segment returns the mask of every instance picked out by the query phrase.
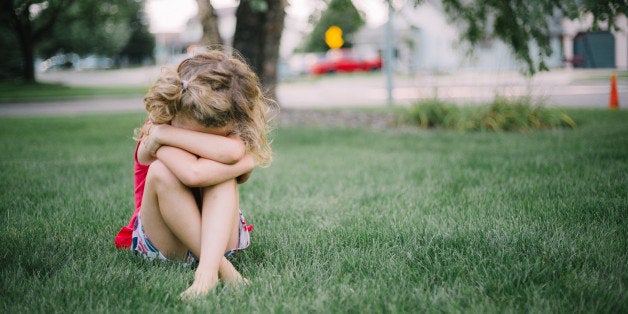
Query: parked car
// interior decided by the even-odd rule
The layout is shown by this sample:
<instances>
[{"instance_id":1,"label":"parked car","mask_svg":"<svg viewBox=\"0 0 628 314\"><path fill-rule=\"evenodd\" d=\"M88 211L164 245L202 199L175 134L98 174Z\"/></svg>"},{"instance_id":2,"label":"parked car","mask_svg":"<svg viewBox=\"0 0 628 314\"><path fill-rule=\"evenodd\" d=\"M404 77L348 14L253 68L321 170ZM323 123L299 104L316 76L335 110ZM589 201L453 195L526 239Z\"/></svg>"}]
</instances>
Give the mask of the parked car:
<instances>
[{"instance_id":1,"label":"parked car","mask_svg":"<svg viewBox=\"0 0 628 314\"><path fill-rule=\"evenodd\" d=\"M89 55L81 58L78 54L72 53L67 54L58 54L50 58L43 61L39 64L39 69L43 72L55 70L83 70L106 69L111 69L114 65L114 61L112 58L95 55Z\"/></svg>"},{"instance_id":2,"label":"parked car","mask_svg":"<svg viewBox=\"0 0 628 314\"><path fill-rule=\"evenodd\" d=\"M344 72L367 71L373 71L380 70L382 66L382 60L380 56L375 54L367 55L361 55L349 49L337 49L328 51L325 57L314 64L311 68L311 73L317 75L329 73Z\"/></svg>"},{"instance_id":3,"label":"parked car","mask_svg":"<svg viewBox=\"0 0 628 314\"><path fill-rule=\"evenodd\" d=\"M39 70L43 72L55 70L65 70L74 69L80 57L76 54L71 53L69 54L58 54L47 59L43 61L39 64Z\"/></svg>"},{"instance_id":4,"label":"parked car","mask_svg":"<svg viewBox=\"0 0 628 314\"><path fill-rule=\"evenodd\" d=\"M81 70L102 69L111 69L114 65L114 61L112 58L101 56L94 55L90 55L85 57L78 60L77 68Z\"/></svg>"}]
</instances>

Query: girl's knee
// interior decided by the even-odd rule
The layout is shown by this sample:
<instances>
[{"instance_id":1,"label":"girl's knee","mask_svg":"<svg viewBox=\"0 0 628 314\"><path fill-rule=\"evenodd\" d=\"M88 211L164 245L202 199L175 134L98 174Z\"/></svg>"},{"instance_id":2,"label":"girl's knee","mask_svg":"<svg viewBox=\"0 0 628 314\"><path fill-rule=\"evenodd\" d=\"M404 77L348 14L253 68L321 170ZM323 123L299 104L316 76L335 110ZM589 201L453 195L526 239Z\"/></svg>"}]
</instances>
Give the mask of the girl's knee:
<instances>
[{"instance_id":1,"label":"girl's knee","mask_svg":"<svg viewBox=\"0 0 628 314\"><path fill-rule=\"evenodd\" d=\"M223 191L231 191L231 190L235 191L237 187L237 184L236 179L231 179L224 182L217 184L213 186L205 187L203 189L204 192L209 192L218 190Z\"/></svg>"},{"instance_id":2,"label":"girl's knee","mask_svg":"<svg viewBox=\"0 0 628 314\"><path fill-rule=\"evenodd\" d=\"M158 161L154 161L150 166L148 172L146 180L147 184L175 184L179 185L181 183L178 179L162 162Z\"/></svg>"}]
</instances>

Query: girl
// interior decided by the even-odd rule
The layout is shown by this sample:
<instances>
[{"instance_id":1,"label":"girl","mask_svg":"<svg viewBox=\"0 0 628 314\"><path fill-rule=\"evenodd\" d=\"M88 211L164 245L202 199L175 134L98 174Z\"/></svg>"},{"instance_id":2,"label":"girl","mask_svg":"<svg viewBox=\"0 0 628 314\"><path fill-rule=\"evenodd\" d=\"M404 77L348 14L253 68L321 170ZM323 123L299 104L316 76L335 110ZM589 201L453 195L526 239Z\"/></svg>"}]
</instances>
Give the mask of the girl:
<instances>
[{"instance_id":1,"label":"girl","mask_svg":"<svg viewBox=\"0 0 628 314\"><path fill-rule=\"evenodd\" d=\"M219 51L210 51L198 54L181 62L176 71L165 69L144 99L149 118L139 133L135 157L135 172L136 212L129 225L121 230L116 239L117 247L130 247L144 257L171 260L198 261L194 282L180 297L187 298L207 294L221 279L226 283L238 283L246 281L225 257L248 246L251 226L247 226L239 210L237 184L245 182L256 164L269 165L271 158L271 150L266 137L268 131L267 116L272 103L263 96L256 76L246 64Z\"/></svg>"}]
</instances>

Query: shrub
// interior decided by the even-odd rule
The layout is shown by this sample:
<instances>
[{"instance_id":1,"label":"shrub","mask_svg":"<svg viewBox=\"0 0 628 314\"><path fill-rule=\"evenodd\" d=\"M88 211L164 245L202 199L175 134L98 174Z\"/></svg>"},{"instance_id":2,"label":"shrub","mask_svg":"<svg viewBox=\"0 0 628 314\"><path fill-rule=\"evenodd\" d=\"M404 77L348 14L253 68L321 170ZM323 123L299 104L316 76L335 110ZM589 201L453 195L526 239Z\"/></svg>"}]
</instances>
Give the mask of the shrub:
<instances>
[{"instance_id":1,"label":"shrub","mask_svg":"<svg viewBox=\"0 0 628 314\"><path fill-rule=\"evenodd\" d=\"M402 120L412 125L416 125L422 128L441 128L463 130L512 131L522 131L538 129L546 129L558 127L576 127L575 123L569 116L557 109L547 109L540 103L535 103L531 97L525 97L510 99L503 97L496 97L494 101L486 105L461 107L435 99L419 102L410 107Z\"/></svg>"}]
</instances>

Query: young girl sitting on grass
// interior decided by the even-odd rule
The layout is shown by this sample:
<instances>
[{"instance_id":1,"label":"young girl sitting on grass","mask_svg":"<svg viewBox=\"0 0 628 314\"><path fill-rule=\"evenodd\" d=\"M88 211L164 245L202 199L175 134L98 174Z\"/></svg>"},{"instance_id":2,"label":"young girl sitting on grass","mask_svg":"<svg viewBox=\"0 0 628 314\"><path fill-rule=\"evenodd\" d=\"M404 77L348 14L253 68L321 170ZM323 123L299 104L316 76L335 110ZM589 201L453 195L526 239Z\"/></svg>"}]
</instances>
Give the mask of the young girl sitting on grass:
<instances>
[{"instance_id":1,"label":"young girl sitting on grass","mask_svg":"<svg viewBox=\"0 0 628 314\"><path fill-rule=\"evenodd\" d=\"M181 62L176 70L165 69L144 99L149 118L140 130L135 155L135 191L136 211L128 226L122 228L115 241L117 247L128 247L144 257L166 260L198 261L194 282L180 297L187 298L206 294L221 281L230 284L246 282L226 257L237 251L249 246L249 232L252 226L247 226L239 209L237 184L246 182L255 165L269 165L271 158L271 150L266 136L268 131L267 116L272 103L263 96L256 76L246 64L219 51L211 51L198 54Z\"/></svg>"}]
</instances>

